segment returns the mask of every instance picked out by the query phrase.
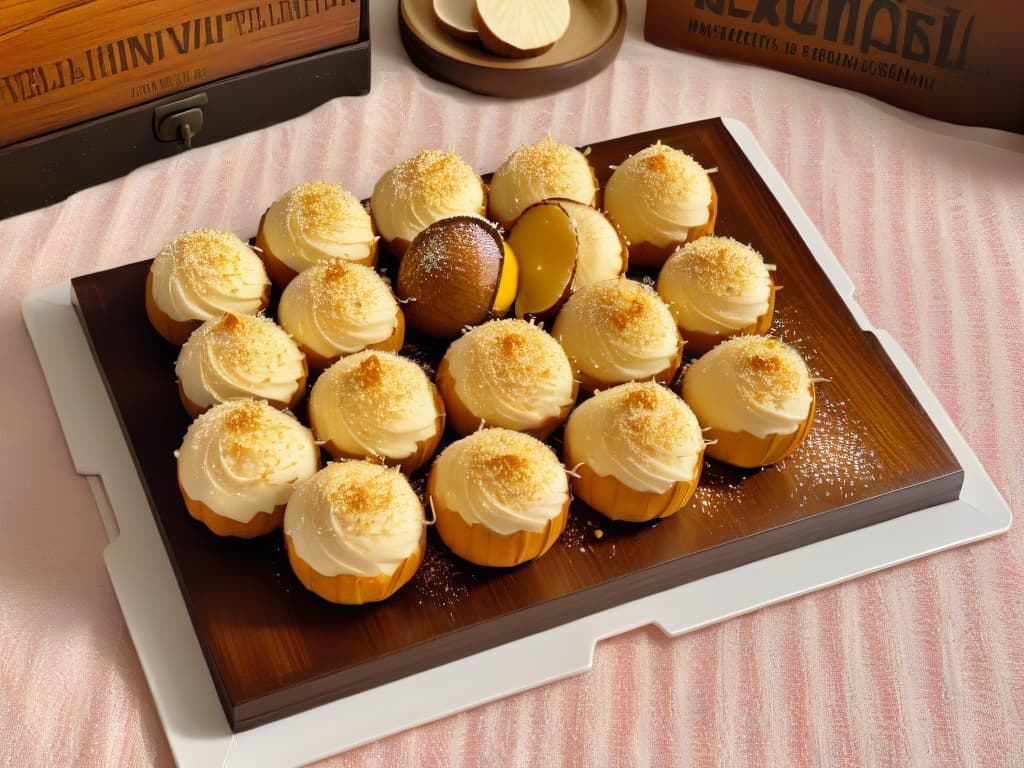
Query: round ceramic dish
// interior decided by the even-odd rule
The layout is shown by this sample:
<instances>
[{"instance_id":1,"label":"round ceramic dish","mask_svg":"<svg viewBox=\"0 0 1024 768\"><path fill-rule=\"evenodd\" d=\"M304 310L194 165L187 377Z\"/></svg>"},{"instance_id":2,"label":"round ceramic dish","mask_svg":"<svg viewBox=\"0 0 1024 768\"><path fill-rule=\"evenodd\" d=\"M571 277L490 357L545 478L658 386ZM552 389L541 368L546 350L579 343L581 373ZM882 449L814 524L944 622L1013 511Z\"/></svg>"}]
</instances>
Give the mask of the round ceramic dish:
<instances>
[{"instance_id":1,"label":"round ceramic dish","mask_svg":"<svg viewBox=\"0 0 1024 768\"><path fill-rule=\"evenodd\" d=\"M432 11L432 0L400 0L398 20L402 41L411 60L423 71L435 78L481 94L514 98L529 97L564 89L590 78L610 63L620 48L626 29L626 0L571 0L571 22L566 33L550 50L539 56L525 59L504 58L489 53L476 42L460 40L441 28Z\"/></svg>"}]
</instances>

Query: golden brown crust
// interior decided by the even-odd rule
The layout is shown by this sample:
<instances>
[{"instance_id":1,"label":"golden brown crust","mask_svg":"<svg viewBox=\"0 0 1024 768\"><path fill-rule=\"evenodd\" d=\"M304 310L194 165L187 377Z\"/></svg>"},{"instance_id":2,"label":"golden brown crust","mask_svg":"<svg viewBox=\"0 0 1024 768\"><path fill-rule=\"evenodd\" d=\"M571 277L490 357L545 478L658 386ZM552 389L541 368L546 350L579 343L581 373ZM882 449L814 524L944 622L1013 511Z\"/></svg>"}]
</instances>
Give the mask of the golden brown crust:
<instances>
[{"instance_id":1,"label":"golden brown crust","mask_svg":"<svg viewBox=\"0 0 1024 768\"><path fill-rule=\"evenodd\" d=\"M145 304L147 316L154 329L167 341L177 346L183 345L191 333L202 324L202 320L179 321L173 320L157 306L153 296L153 281L152 272L148 272L145 287Z\"/></svg>"},{"instance_id":2,"label":"golden brown crust","mask_svg":"<svg viewBox=\"0 0 1024 768\"><path fill-rule=\"evenodd\" d=\"M436 502L436 471L432 469L427 480L427 495L431 502L439 535L452 552L464 559L478 565L494 567L511 567L535 559L548 551L564 530L567 523L570 501L568 497L560 513L546 523L540 532L522 531L506 535L497 533L480 524L467 524L459 513Z\"/></svg>"},{"instance_id":3,"label":"golden brown crust","mask_svg":"<svg viewBox=\"0 0 1024 768\"><path fill-rule=\"evenodd\" d=\"M350 453L342 450L331 440L324 441L321 445L335 460L352 459L361 459L390 466L398 467L402 473L408 476L414 473L428 461L434 454L443 436L447 419L446 411L443 400L435 385L431 384L432 395L438 415L435 419L435 431L429 439L417 442L415 450L409 455L399 459L374 454L370 455Z\"/></svg>"},{"instance_id":4,"label":"golden brown crust","mask_svg":"<svg viewBox=\"0 0 1024 768\"><path fill-rule=\"evenodd\" d=\"M424 529L418 549L401 563L391 575L382 574L378 576L360 576L349 574L341 574L334 576L327 576L319 573L297 554L291 536L284 535L289 562L295 575L304 587L330 602L349 605L358 605L371 602L378 602L389 597L408 582L415 574L423 560L426 549L426 530Z\"/></svg>"},{"instance_id":5,"label":"golden brown crust","mask_svg":"<svg viewBox=\"0 0 1024 768\"><path fill-rule=\"evenodd\" d=\"M266 213L264 213L260 221L255 241L255 245L263 261L269 277L274 284L282 289L298 274L275 256L265 237L264 228Z\"/></svg>"},{"instance_id":6,"label":"golden brown crust","mask_svg":"<svg viewBox=\"0 0 1024 768\"><path fill-rule=\"evenodd\" d=\"M593 393L623 383L621 379L613 381L604 381L581 370L574 364L574 374L579 384L579 388L589 393ZM651 378L658 383L667 384L672 381L681 366L684 345L680 344L675 356L667 366ZM573 361L570 354L570 361Z\"/></svg>"},{"instance_id":7,"label":"golden brown crust","mask_svg":"<svg viewBox=\"0 0 1024 768\"><path fill-rule=\"evenodd\" d=\"M699 355L708 351L719 343L735 336L748 335L759 335L763 336L769 333L774 314L775 295L778 288L772 279L769 293L768 306L767 310L752 324L727 334L714 334L695 331L690 331L680 328L680 332L685 342L685 350L687 354Z\"/></svg>"},{"instance_id":8,"label":"golden brown crust","mask_svg":"<svg viewBox=\"0 0 1024 768\"><path fill-rule=\"evenodd\" d=\"M283 289L298 273L286 264L274 254L266 239L264 232L264 227L266 216L266 211L260 220L254 244L263 261L269 277L274 284ZM378 252L378 242L376 238L371 244L367 256L360 259L345 259L350 263L359 264L372 267L376 265Z\"/></svg>"},{"instance_id":9,"label":"golden brown crust","mask_svg":"<svg viewBox=\"0 0 1024 768\"><path fill-rule=\"evenodd\" d=\"M397 324L391 335L382 341L367 345L366 349L372 349L389 352L399 352L404 344L406 322L400 307L396 314ZM325 370L340 359L343 355L339 353L330 357L323 356L307 347L297 339L295 339L297 345L306 357L309 368L315 370Z\"/></svg>"},{"instance_id":10,"label":"golden brown crust","mask_svg":"<svg viewBox=\"0 0 1024 768\"><path fill-rule=\"evenodd\" d=\"M302 401L306 393L306 383L308 376L308 363L302 360L303 374L296 382L296 389L291 399L287 402L272 400L266 400L269 405L280 410L292 410ZM181 402L190 416L194 419L211 408L214 404L203 406L197 404L190 400L185 393L182 383L179 379L177 385Z\"/></svg>"},{"instance_id":11,"label":"golden brown crust","mask_svg":"<svg viewBox=\"0 0 1024 768\"><path fill-rule=\"evenodd\" d=\"M167 341L177 346L182 346L194 330L203 324L202 320L177 321L173 319L158 307L153 296L153 279L151 270L147 275L145 287L145 304L147 316L154 329ZM270 286L268 285L263 293L257 313L262 311L269 305L270 295Z\"/></svg>"},{"instance_id":12,"label":"golden brown crust","mask_svg":"<svg viewBox=\"0 0 1024 768\"><path fill-rule=\"evenodd\" d=\"M685 241L677 242L671 242L664 246L659 246L643 241L629 244L629 266L634 267L660 268L676 249L685 243L693 241L703 236L713 234L717 218L718 202L718 196L716 186L708 178L711 190L711 198L708 221L702 226L689 228Z\"/></svg>"},{"instance_id":13,"label":"golden brown crust","mask_svg":"<svg viewBox=\"0 0 1024 768\"><path fill-rule=\"evenodd\" d=\"M192 499L182 486L179 478L179 488L189 514L195 519L201 522L214 533L220 536L231 536L248 539L266 535L280 528L282 524L286 505L278 505L271 513L263 512L258 513L251 521L244 523L219 514L202 502Z\"/></svg>"},{"instance_id":14,"label":"golden brown crust","mask_svg":"<svg viewBox=\"0 0 1024 768\"><path fill-rule=\"evenodd\" d=\"M435 377L435 383L444 403L448 425L460 436L468 436L482 426L490 426L479 416L473 413L469 406L457 395L455 379L446 356L439 363ZM579 384L574 380L572 390L572 398L559 412L535 427L529 428L518 428L515 430L543 440L550 436L565 420L575 405L578 395Z\"/></svg>"},{"instance_id":15,"label":"golden brown crust","mask_svg":"<svg viewBox=\"0 0 1024 768\"><path fill-rule=\"evenodd\" d=\"M778 463L794 452L804 441L810 431L816 405L815 385L810 384L811 402L806 419L794 432L787 434L771 434L764 437L758 437L745 431L735 432L712 428L706 430L705 437L709 442L706 449L707 455L719 461L743 468L755 468Z\"/></svg>"},{"instance_id":16,"label":"golden brown crust","mask_svg":"<svg viewBox=\"0 0 1024 768\"><path fill-rule=\"evenodd\" d=\"M462 215L485 216L488 204L488 186L466 164L465 168L473 175L481 193L481 204L471 210L454 210L447 203L447 198L452 194L457 175L451 171L458 166L464 165L464 161L455 154L422 149L418 154L394 166L378 183L371 198L371 215L380 240L385 250L400 261L415 238L415 233L410 240L402 237L396 232L386 233L373 212L373 206L382 190L380 184L397 173L399 187L414 177L420 193L415 200L405 199L396 205L424 205L429 208L438 207L449 210L446 214L435 211L434 223L441 218ZM436 164L438 157L442 162Z\"/></svg>"},{"instance_id":17,"label":"golden brown crust","mask_svg":"<svg viewBox=\"0 0 1024 768\"><path fill-rule=\"evenodd\" d=\"M571 443L568 433L563 446L566 466L570 468L575 476L569 477L574 495L596 510L610 519L639 523L670 516L680 510L689 500L697 488L703 465L703 453L697 457L695 472L691 481L674 483L668 490L660 494L637 491L613 477L596 475L583 461L582 456Z\"/></svg>"}]
</instances>

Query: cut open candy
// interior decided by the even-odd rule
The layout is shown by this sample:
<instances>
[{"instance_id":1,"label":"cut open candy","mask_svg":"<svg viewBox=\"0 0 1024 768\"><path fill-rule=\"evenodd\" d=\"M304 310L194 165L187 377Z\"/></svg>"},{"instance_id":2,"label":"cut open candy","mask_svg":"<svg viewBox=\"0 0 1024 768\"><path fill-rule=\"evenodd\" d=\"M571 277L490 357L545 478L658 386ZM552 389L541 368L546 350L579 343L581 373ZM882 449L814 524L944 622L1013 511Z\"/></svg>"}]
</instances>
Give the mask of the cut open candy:
<instances>
[{"instance_id":1,"label":"cut open candy","mask_svg":"<svg viewBox=\"0 0 1024 768\"><path fill-rule=\"evenodd\" d=\"M606 213L593 206L573 200L559 198L555 201L565 209L575 224L579 250L577 265L572 288L573 292L586 285L625 274L628 266L628 244L618 228Z\"/></svg>"},{"instance_id":2,"label":"cut open candy","mask_svg":"<svg viewBox=\"0 0 1024 768\"><path fill-rule=\"evenodd\" d=\"M396 291L410 328L436 338L456 338L465 327L479 324L488 319L505 315L515 299L518 283L518 267L515 254L493 224L480 216L460 215L438 220L417 235L403 257L397 274Z\"/></svg>"},{"instance_id":3,"label":"cut open candy","mask_svg":"<svg viewBox=\"0 0 1024 768\"><path fill-rule=\"evenodd\" d=\"M551 318L555 315L571 294L577 267L579 248L576 224L562 203L553 201L542 201L526 209L516 222L509 234L509 243L518 260L520 269L519 290L515 306L516 315L521 318L543 320Z\"/></svg>"}]
</instances>

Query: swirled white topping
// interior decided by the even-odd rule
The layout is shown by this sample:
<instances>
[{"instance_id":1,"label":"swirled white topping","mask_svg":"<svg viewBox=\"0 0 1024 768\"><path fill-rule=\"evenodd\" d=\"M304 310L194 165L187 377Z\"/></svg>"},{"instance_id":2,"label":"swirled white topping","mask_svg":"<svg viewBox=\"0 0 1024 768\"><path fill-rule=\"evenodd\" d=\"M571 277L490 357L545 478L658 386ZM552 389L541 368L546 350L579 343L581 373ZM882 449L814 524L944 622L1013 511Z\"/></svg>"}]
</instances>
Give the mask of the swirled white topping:
<instances>
[{"instance_id":1,"label":"swirled white topping","mask_svg":"<svg viewBox=\"0 0 1024 768\"><path fill-rule=\"evenodd\" d=\"M637 281L622 277L585 286L572 295L560 312L553 327L552 334L562 345L571 360L583 373L604 382L615 383L651 377L664 371L676 360L682 343L674 320L667 307L657 294Z\"/></svg>"},{"instance_id":2,"label":"swirled white topping","mask_svg":"<svg viewBox=\"0 0 1024 768\"><path fill-rule=\"evenodd\" d=\"M401 460L413 454L420 444L431 439L437 432L440 415L435 388L419 365L394 353L368 350L339 359L319 377L310 394L309 417L318 439L331 442L346 455L379 456L394 460Z\"/></svg>"},{"instance_id":3,"label":"swirled white topping","mask_svg":"<svg viewBox=\"0 0 1024 768\"><path fill-rule=\"evenodd\" d=\"M182 234L169 243L157 254L151 266L152 297L157 307L175 321L211 320L226 312L237 314L254 314L262 308L270 282L261 259L235 233L202 229Z\"/></svg>"},{"instance_id":4,"label":"swirled white topping","mask_svg":"<svg viewBox=\"0 0 1024 768\"><path fill-rule=\"evenodd\" d=\"M573 402L575 394L572 369L565 352L556 340L542 329L526 321L515 319L491 320L474 328L451 344L445 355L458 397L474 415L491 425L513 429L530 429L541 425L559 414Z\"/></svg>"},{"instance_id":5,"label":"swirled white topping","mask_svg":"<svg viewBox=\"0 0 1024 768\"><path fill-rule=\"evenodd\" d=\"M771 278L760 254L751 247L726 237L705 236L678 248L662 267L657 282L657 289L681 329L711 334L728 334L756 323L768 310L771 293Z\"/></svg>"},{"instance_id":6,"label":"swirled white topping","mask_svg":"<svg viewBox=\"0 0 1024 768\"><path fill-rule=\"evenodd\" d=\"M287 414L257 400L240 400L217 405L198 417L188 429L178 454L178 477L183 489L190 498L203 503L219 515L247 524L259 513L271 513L278 507L286 504L296 484L311 477L319 467L319 451L314 441L312 431Z\"/></svg>"},{"instance_id":7,"label":"swirled white topping","mask_svg":"<svg viewBox=\"0 0 1024 768\"><path fill-rule=\"evenodd\" d=\"M287 192L270 206L263 221L263 235L267 245L277 259L296 272L300 272L321 259L334 257L361 263L368 262L377 239L370 216L359 201L342 186L324 181L315 181L301 184Z\"/></svg>"},{"instance_id":8,"label":"swirled white topping","mask_svg":"<svg viewBox=\"0 0 1024 768\"><path fill-rule=\"evenodd\" d=\"M305 357L288 334L267 317L228 314L203 323L189 338L181 349L175 369L185 395L195 406L204 407L221 402L252 397L279 403L289 403L306 376Z\"/></svg>"},{"instance_id":9,"label":"swirled white topping","mask_svg":"<svg viewBox=\"0 0 1024 768\"><path fill-rule=\"evenodd\" d=\"M663 494L676 483L692 481L702 457L704 444L699 424L691 409L674 393L656 382L628 382L600 392L577 407L570 416L566 427L565 440L573 446L574 458L580 460L599 476L613 477L636 491Z\"/></svg>"},{"instance_id":10,"label":"swirled white topping","mask_svg":"<svg viewBox=\"0 0 1024 768\"><path fill-rule=\"evenodd\" d=\"M480 430L449 445L434 462L434 503L458 513L468 525L480 524L502 536L521 531L540 532L547 522L560 515L569 499L567 475L554 452L538 439L522 433L500 428Z\"/></svg>"},{"instance_id":11,"label":"swirled white topping","mask_svg":"<svg viewBox=\"0 0 1024 768\"><path fill-rule=\"evenodd\" d=\"M295 489L285 510L284 531L291 538L295 554L323 576L335 576L346 574L367 577L390 575L419 548L425 524L425 514L422 504L404 476L397 470L364 461L355 460L329 464Z\"/></svg>"},{"instance_id":12,"label":"swirled white topping","mask_svg":"<svg viewBox=\"0 0 1024 768\"><path fill-rule=\"evenodd\" d=\"M690 365L683 379L683 396L703 426L731 432L745 431L757 437L791 434L805 422L810 412L812 383L804 360L793 348L772 337L740 336L721 342Z\"/></svg>"},{"instance_id":13,"label":"swirled white topping","mask_svg":"<svg viewBox=\"0 0 1024 768\"><path fill-rule=\"evenodd\" d=\"M597 184L592 168L584 155L573 147L559 143L547 135L535 143L519 147L502 163L491 179L489 190L488 209L492 217L506 225L511 224L530 205L549 198L565 198L591 205L596 201Z\"/></svg>"},{"instance_id":14,"label":"swirled white topping","mask_svg":"<svg viewBox=\"0 0 1024 768\"><path fill-rule=\"evenodd\" d=\"M624 253L624 244L615 226L602 210L574 201L558 200L559 204L565 209L575 224L578 242L578 259L572 287L574 291L586 285L619 276L625 271L628 258Z\"/></svg>"},{"instance_id":15,"label":"swirled white topping","mask_svg":"<svg viewBox=\"0 0 1024 768\"><path fill-rule=\"evenodd\" d=\"M380 235L388 241L401 240L411 242L418 233L434 222L444 218L460 214L485 215L485 195L483 182L468 164L454 153L437 150L422 150L413 157L401 162L386 172L376 184L371 197L371 211Z\"/></svg>"},{"instance_id":16,"label":"swirled white topping","mask_svg":"<svg viewBox=\"0 0 1024 768\"><path fill-rule=\"evenodd\" d=\"M648 242L659 247L686 240L690 228L707 224L712 196L711 184L706 172L690 155L659 142L626 159L613 173L605 186L604 205L631 243Z\"/></svg>"},{"instance_id":17,"label":"swirled white topping","mask_svg":"<svg viewBox=\"0 0 1024 768\"><path fill-rule=\"evenodd\" d=\"M278 307L278 319L283 328L305 347L326 358L353 353L390 338L399 322L399 307L387 283L370 267L351 263L339 258L329 257L313 265L295 277L284 289Z\"/></svg>"}]
</instances>

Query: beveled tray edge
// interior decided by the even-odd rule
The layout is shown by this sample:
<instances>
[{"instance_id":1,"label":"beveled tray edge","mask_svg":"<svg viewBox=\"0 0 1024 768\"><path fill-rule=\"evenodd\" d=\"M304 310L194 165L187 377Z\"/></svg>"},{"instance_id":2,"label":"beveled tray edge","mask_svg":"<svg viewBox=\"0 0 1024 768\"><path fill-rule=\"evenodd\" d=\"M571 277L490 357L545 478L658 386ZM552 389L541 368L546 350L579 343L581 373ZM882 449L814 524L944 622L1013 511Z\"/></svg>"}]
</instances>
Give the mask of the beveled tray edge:
<instances>
[{"instance_id":1,"label":"beveled tray edge","mask_svg":"<svg viewBox=\"0 0 1024 768\"><path fill-rule=\"evenodd\" d=\"M1008 529L1012 514L989 477L902 350L887 333L872 330L852 297L852 283L748 130L735 120L723 122L775 195L864 330L873 332L953 451L966 474L960 500L913 513L683 585L242 733L232 734L228 726L126 444L70 299L70 283L58 284L26 298L22 309L77 470L88 476L108 531L118 532L103 554L176 762L184 766L298 765L590 668L596 641L652 622L673 636L782 600L931 553L998 534Z\"/></svg>"}]
</instances>

